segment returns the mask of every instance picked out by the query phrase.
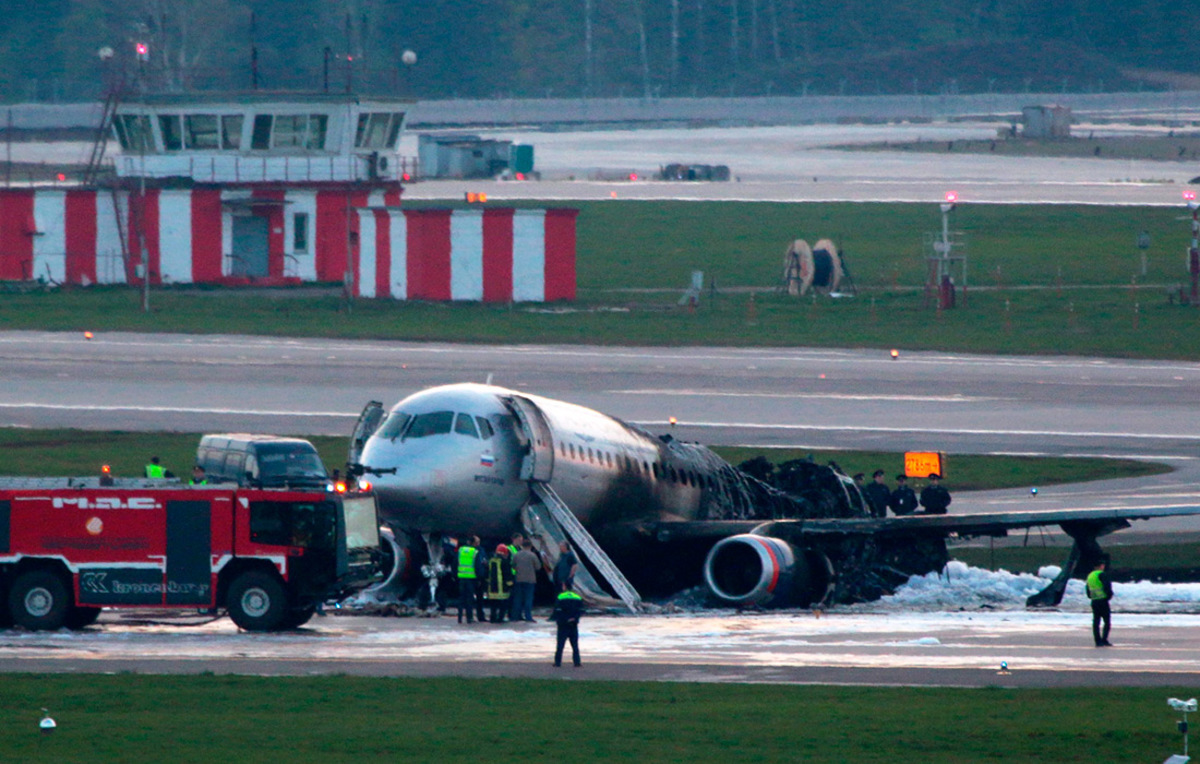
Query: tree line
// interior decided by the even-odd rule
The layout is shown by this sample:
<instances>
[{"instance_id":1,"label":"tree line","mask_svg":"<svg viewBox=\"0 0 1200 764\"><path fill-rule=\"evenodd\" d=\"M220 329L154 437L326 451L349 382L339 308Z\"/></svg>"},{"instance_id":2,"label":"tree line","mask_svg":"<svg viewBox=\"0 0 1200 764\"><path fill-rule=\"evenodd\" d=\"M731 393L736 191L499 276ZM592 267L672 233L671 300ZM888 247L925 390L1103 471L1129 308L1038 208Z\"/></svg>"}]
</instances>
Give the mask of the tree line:
<instances>
[{"instance_id":1,"label":"tree line","mask_svg":"<svg viewBox=\"0 0 1200 764\"><path fill-rule=\"evenodd\" d=\"M1187 3L1147 0L1101 3L1084 0L899 0L586 0L41 0L36 3L2 0L0 14L0 96L9 101L90 99L117 85L158 90L205 89L342 89L419 97L534 97L976 92L1028 89L1118 89L1163 81L1155 72L1194 72L1200 56L1200 7ZM405 50L416 54L415 64L404 64ZM134 46L148 46L140 59Z\"/></svg>"}]
</instances>

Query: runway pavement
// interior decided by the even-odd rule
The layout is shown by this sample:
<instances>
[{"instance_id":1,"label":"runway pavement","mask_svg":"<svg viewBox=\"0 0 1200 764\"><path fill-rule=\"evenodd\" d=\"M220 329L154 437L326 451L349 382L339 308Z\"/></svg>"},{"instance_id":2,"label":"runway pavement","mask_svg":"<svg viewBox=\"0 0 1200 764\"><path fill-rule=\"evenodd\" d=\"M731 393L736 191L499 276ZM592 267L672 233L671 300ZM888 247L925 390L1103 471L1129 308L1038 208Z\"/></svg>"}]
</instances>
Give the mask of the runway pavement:
<instances>
[{"instance_id":1,"label":"runway pavement","mask_svg":"<svg viewBox=\"0 0 1200 764\"><path fill-rule=\"evenodd\" d=\"M393 402L425 386L462 381L485 381L589 405L663 433L677 416L676 436L711 443L789 444L818 448L937 449L953 453L1129 454L1167 460L1181 470L1151 480L1045 489L1037 499L1041 507L1200 503L1195 454L1200 429L1193 403L1200 394L1200 364L1069 358L1025 358L912 353L895 360L878 351L844 350L693 348L500 347L233 337L101 334L91 341L69 333L12 332L0 334L0 425L194 431L230 430L346 434L365 400ZM579 677L681 680L1054 685L1068 683L1169 684L1194 680L1193 624L1187 615L1149 616L1137 627L1125 616L1119 650L1095 652L1089 645L1086 614L1036 614L1017 628L993 612L969 613L969 624L946 613L904 629L900 613L866 613L814 619L811 615L589 618L588 664ZM295 635L239 635L227 620L201 628L125 626L116 615L106 615L99 630L81 635L0 632L0 670L111 670L318 673L550 675L545 659L549 635L543 628L462 631L441 620L328 618ZM1026 490L958 497L955 512L1018 508L1031 500ZM994 674L1001 659L1022 667L1006 678Z\"/></svg>"},{"instance_id":2,"label":"runway pavement","mask_svg":"<svg viewBox=\"0 0 1200 764\"><path fill-rule=\"evenodd\" d=\"M584 668L552 668L553 626L538 612L539 624L457 624L453 618L336 616L316 619L299 631L282 634L242 634L226 619L197 626L141 624L110 611L85 632L42 634L0 631L0 671L51 672L231 673L261 675L350 674L380 676L460 676L667 681L984 687L1139 686L1189 686L1200 683L1193 642L1200 615L1116 616L1112 649L1091 647L1090 618L1085 612L1011 613L997 612L902 614L892 612L815 614L803 612L763 615L701 614L630 617L585 617L580 630Z\"/></svg>"}]
</instances>

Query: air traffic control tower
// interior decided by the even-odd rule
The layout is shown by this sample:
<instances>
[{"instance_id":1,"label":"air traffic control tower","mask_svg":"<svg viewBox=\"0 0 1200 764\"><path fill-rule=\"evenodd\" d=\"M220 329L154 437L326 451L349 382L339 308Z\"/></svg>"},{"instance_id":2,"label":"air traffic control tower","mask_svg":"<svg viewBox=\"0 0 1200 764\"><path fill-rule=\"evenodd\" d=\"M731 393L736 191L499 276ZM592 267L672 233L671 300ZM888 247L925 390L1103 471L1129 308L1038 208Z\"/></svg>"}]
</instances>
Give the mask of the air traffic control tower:
<instances>
[{"instance_id":1,"label":"air traffic control tower","mask_svg":"<svg viewBox=\"0 0 1200 764\"><path fill-rule=\"evenodd\" d=\"M69 284L140 283L148 275L151 284L281 285L314 282L345 284L355 296L403 299L510 301L572 299L575 295L575 210L401 208L402 183L415 179L417 169L398 152L410 100L325 93L304 94L256 92L241 94L194 93L147 95L122 103L111 97L105 106L101 135L82 183L0 188L0 280L37 280ZM109 136L121 146L108 173L100 165Z\"/></svg>"}]
</instances>

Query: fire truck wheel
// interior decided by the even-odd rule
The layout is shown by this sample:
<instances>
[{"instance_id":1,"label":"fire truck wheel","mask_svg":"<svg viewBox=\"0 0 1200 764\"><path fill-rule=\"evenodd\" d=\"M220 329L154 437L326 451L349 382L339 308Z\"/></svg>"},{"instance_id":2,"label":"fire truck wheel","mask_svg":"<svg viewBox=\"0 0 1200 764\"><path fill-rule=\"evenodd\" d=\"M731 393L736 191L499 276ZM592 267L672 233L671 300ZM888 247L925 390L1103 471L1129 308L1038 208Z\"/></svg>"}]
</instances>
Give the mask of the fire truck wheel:
<instances>
[{"instance_id":1,"label":"fire truck wheel","mask_svg":"<svg viewBox=\"0 0 1200 764\"><path fill-rule=\"evenodd\" d=\"M55 630L61 628L72 605L67 588L61 577L47 570L33 570L20 575L14 582L8 598L8 602L14 622L30 630Z\"/></svg>"},{"instance_id":2,"label":"fire truck wheel","mask_svg":"<svg viewBox=\"0 0 1200 764\"><path fill-rule=\"evenodd\" d=\"M278 578L262 571L248 571L238 576L232 583L228 591L227 609L231 618L239 627L248 631L272 631L282 628L288 612L287 594Z\"/></svg>"},{"instance_id":3,"label":"fire truck wheel","mask_svg":"<svg viewBox=\"0 0 1200 764\"><path fill-rule=\"evenodd\" d=\"M67 614L65 620L65 624L69 629L76 630L82 629L95 623L99 617L102 609L98 607L76 606L70 609Z\"/></svg>"},{"instance_id":4,"label":"fire truck wheel","mask_svg":"<svg viewBox=\"0 0 1200 764\"><path fill-rule=\"evenodd\" d=\"M316 609L314 605L302 608L289 610L280 626L281 629L294 629L304 625L314 616Z\"/></svg>"}]
</instances>

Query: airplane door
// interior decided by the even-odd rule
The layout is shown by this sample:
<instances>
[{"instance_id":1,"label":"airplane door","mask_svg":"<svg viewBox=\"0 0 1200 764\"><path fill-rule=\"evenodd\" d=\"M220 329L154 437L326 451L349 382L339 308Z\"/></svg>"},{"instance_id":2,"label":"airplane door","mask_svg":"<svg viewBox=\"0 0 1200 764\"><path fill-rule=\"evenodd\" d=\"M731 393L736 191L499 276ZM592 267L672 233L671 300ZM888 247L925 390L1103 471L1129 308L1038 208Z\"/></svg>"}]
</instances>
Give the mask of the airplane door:
<instances>
[{"instance_id":1,"label":"airplane door","mask_svg":"<svg viewBox=\"0 0 1200 764\"><path fill-rule=\"evenodd\" d=\"M347 464L358 464L364 447L367 440L379 427L386 413L380 401L370 401L363 409L352 433L347 459Z\"/></svg>"},{"instance_id":2,"label":"airplane door","mask_svg":"<svg viewBox=\"0 0 1200 764\"><path fill-rule=\"evenodd\" d=\"M521 479L542 482L550 482L554 461L554 444L550 428L539 408L530 399L514 395L503 399L520 423L521 433L528 442L528 449L522 464Z\"/></svg>"}]
</instances>

